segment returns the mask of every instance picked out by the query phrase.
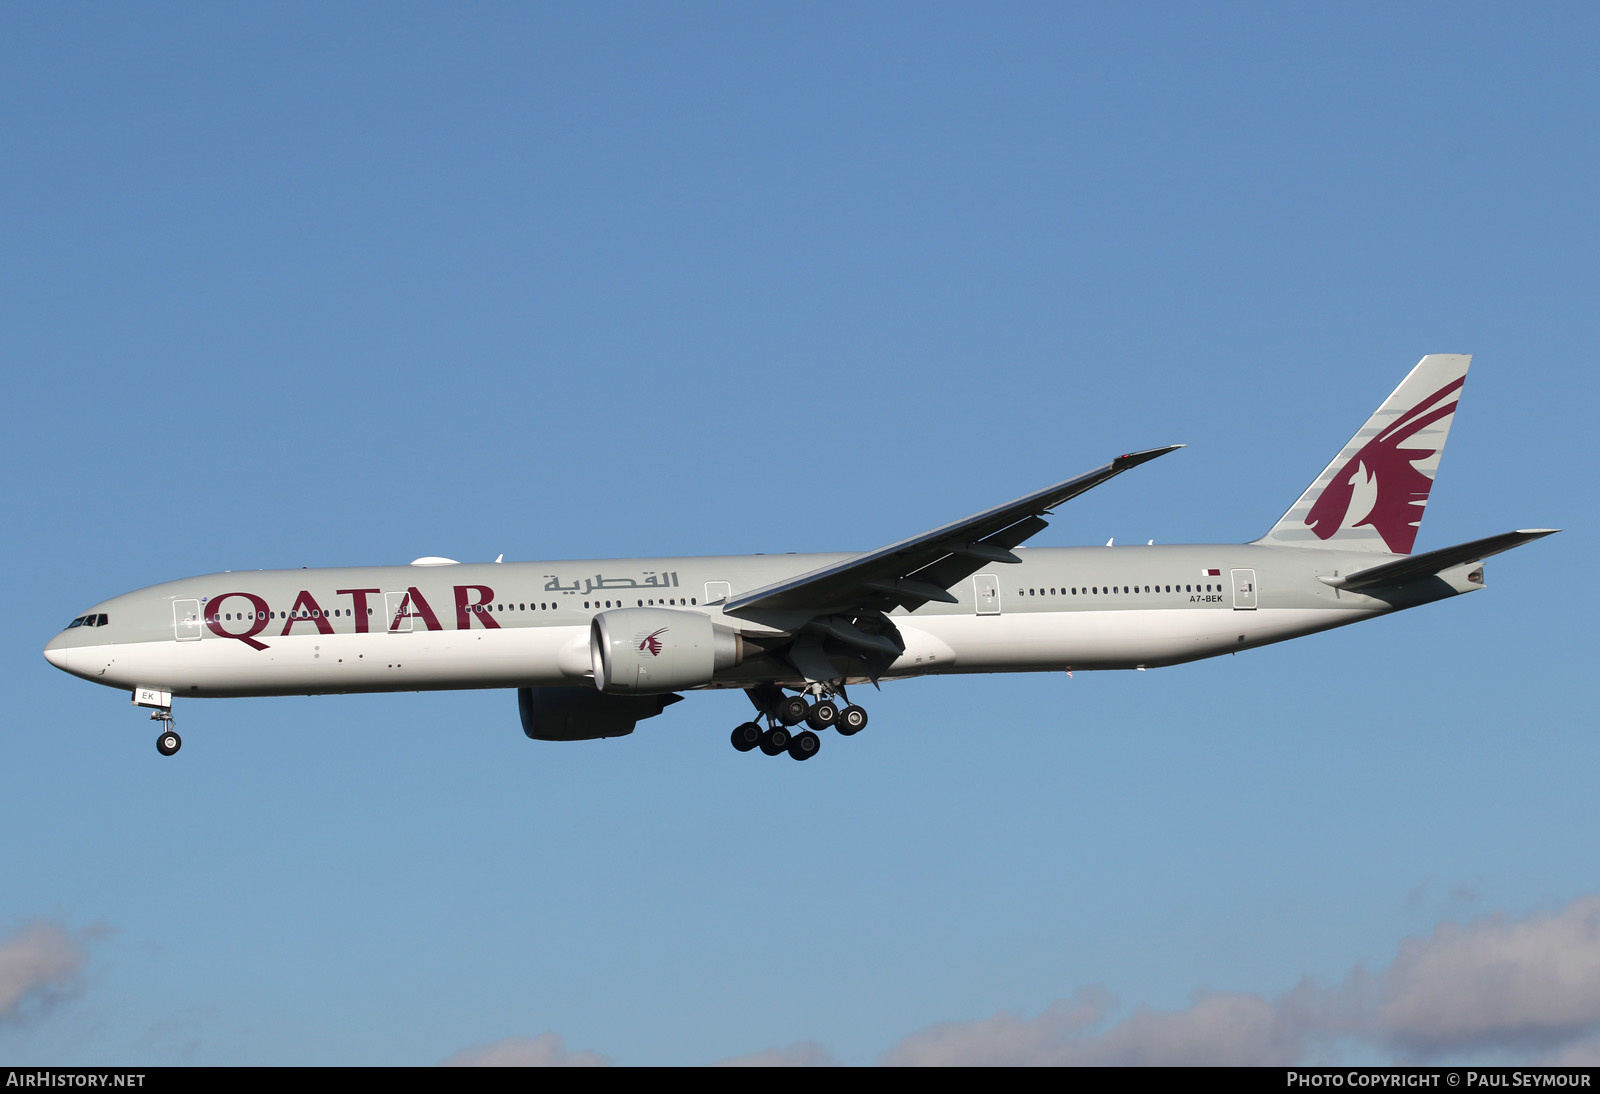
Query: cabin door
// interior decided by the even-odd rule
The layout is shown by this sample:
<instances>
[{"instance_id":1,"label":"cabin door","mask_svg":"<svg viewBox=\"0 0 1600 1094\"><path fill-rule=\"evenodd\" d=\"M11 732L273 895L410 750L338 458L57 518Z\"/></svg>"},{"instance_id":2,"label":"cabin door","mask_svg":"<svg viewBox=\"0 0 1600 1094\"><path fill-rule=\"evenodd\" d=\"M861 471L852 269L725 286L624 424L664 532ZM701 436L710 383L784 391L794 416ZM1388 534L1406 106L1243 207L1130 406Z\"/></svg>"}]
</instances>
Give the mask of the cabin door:
<instances>
[{"instance_id":1,"label":"cabin door","mask_svg":"<svg viewBox=\"0 0 1600 1094\"><path fill-rule=\"evenodd\" d=\"M413 619L409 591L385 591L385 630L389 633L408 633L412 631Z\"/></svg>"},{"instance_id":2,"label":"cabin door","mask_svg":"<svg viewBox=\"0 0 1600 1094\"><path fill-rule=\"evenodd\" d=\"M199 601L192 599L186 600L174 600L173 606L175 637L178 641L196 640L202 638L202 624Z\"/></svg>"},{"instance_id":3,"label":"cabin door","mask_svg":"<svg viewBox=\"0 0 1600 1094\"><path fill-rule=\"evenodd\" d=\"M977 615L1001 615L1000 587L996 575L981 574L973 576L975 611Z\"/></svg>"},{"instance_id":4,"label":"cabin door","mask_svg":"<svg viewBox=\"0 0 1600 1094\"><path fill-rule=\"evenodd\" d=\"M1255 573L1254 569L1234 569L1230 571L1234 592L1234 609L1239 610L1254 610L1257 606L1257 593Z\"/></svg>"}]
</instances>

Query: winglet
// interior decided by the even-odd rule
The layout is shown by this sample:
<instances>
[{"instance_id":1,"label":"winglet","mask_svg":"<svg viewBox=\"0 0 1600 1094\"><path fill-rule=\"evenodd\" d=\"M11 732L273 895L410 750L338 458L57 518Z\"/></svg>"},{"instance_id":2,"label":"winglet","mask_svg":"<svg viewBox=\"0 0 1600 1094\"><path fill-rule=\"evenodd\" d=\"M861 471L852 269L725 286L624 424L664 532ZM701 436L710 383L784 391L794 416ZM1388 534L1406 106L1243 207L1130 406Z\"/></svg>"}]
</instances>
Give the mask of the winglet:
<instances>
[{"instance_id":1,"label":"winglet","mask_svg":"<svg viewBox=\"0 0 1600 1094\"><path fill-rule=\"evenodd\" d=\"M1182 443L1163 447L1130 453L1119 456L1112 462L1113 469L1119 472L1139 465L1186 446Z\"/></svg>"}]
</instances>

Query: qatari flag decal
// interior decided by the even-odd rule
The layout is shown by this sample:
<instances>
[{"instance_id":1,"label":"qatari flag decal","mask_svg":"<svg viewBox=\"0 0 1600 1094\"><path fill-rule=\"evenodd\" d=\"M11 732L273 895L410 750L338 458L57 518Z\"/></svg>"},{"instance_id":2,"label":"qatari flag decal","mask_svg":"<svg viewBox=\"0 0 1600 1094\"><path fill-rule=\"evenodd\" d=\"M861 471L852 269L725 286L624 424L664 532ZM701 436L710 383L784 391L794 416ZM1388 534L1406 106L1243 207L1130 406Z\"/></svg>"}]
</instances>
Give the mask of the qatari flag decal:
<instances>
[{"instance_id":1,"label":"qatari flag decal","mask_svg":"<svg viewBox=\"0 0 1600 1094\"><path fill-rule=\"evenodd\" d=\"M1220 577L1221 570L1213 568L1211 569L1206 569L1202 572L1202 576L1213 577Z\"/></svg>"}]
</instances>

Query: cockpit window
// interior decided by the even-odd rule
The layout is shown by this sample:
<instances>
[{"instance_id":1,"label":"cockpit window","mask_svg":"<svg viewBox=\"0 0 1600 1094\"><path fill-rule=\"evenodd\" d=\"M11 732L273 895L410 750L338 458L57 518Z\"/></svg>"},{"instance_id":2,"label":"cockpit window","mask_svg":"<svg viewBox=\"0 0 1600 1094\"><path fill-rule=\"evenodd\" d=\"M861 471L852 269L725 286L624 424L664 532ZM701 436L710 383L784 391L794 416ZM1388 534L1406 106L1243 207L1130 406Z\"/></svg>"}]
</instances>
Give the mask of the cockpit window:
<instances>
[{"instance_id":1,"label":"cockpit window","mask_svg":"<svg viewBox=\"0 0 1600 1094\"><path fill-rule=\"evenodd\" d=\"M71 629L82 626L94 627L108 625L108 615L104 613L91 613L75 618L66 629Z\"/></svg>"},{"instance_id":2,"label":"cockpit window","mask_svg":"<svg viewBox=\"0 0 1600 1094\"><path fill-rule=\"evenodd\" d=\"M87 617L81 616L72 620L67 629L75 628L83 625Z\"/></svg>"}]
</instances>

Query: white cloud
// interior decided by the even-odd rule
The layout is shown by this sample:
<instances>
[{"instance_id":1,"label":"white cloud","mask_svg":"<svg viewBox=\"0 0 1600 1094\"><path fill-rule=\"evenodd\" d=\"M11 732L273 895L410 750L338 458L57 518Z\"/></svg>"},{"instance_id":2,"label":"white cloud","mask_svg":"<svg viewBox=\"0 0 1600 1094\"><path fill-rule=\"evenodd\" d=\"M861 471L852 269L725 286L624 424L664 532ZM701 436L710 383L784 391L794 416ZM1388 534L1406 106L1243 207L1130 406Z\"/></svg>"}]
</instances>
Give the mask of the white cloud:
<instances>
[{"instance_id":1,"label":"white cloud","mask_svg":"<svg viewBox=\"0 0 1600 1094\"><path fill-rule=\"evenodd\" d=\"M1534 916L1518 923L1496 918L1462 925L1445 922L1426 938L1405 940L1394 962L1379 980L1381 996L1373 1020L1373 1031L1410 1051L1425 1054L1456 1048L1489 1045L1554 1045L1600 1026L1600 896L1577 899L1556 914Z\"/></svg>"},{"instance_id":2,"label":"white cloud","mask_svg":"<svg viewBox=\"0 0 1600 1094\"><path fill-rule=\"evenodd\" d=\"M975 1021L939 1023L911 1035L884 1054L884 1063L896 1066L952 1066L998 1064L1038 1064L1054 1062L1065 1044L1076 1043L1083 1030L1099 1024L1115 1001L1102 987L1082 988L1071 1000L1059 1000L1036 1019L1028 1019L1006 1012Z\"/></svg>"},{"instance_id":3,"label":"white cloud","mask_svg":"<svg viewBox=\"0 0 1600 1094\"><path fill-rule=\"evenodd\" d=\"M1202 995L1188 1008L1167 1012L1141 1008L1108 1028L1100 1028L1112 1005L1105 993L1083 992L1031 1019L1004 1013L976 1021L943 1023L914 1033L884 1054L884 1063L932 1065L1039 1064L1127 1065L1281 1065L1314 1061L1335 1042L1348 1041L1404 1059L1521 1050L1534 1062L1581 1064L1600 1055L1600 896L1587 896L1558 911L1513 922L1501 916L1465 924L1443 923L1428 936L1404 940L1391 966L1373 975L1358 967L1336 986L1320 988L1308 980L1280 997L1223 993Z\"/></svg>"},{"instance_id":4,"label":"white cloud","mask_svg":"<svg viewBox=\"0 0 1600 1094\"><path fill-rule=\"evenodd\" d=\"M493 1067L553 1067L610 1066L610 1059L597 1053L587 1051L571 1052L566 1049L560 1036L552 1032L531 1038L507 1038L488 1045L470 1048L457 1053L444 1062L442 1066Z\"/></svg>"},{"instance_id":5,"label":"white cloud","mask_svg":"<svg viewBox=\"0 0 1600 1094\"><path fill-rule=\"evenodd\" d=\"M1529 1062L1538 1066L1600 1068L1600 1037L1592 1037L1586 1040L1571 1041L1556 1047L1551 1051L1536 1057Z\"/></svg>"},{"instance_id":6,"label":"white cloud","mask_svg":"<svg viewBox=\"0 0 1600 1094\"><path fill-rule=\"evenodd\" d=\"M934 1066L991 1065L1283 1065L1324 1062L1335 1046L1351 1048L1366 1057L1471 1059L1489 1053L1521 1053L1532 1065L1593 1066L1600 1061L1600 896L1585 896L1556 912L1513 921L1501 916L1464 923L1443 922L1427 936L1404 940L1390 966L1374 974L1358 967L1337 984L1323 988L1307 979L1284 994L1206 993L1176 1012L1141 1008L1107 1025L1117 1003L1104 988L1084 988L1032 1018L1005 1012L977 1020L939 1023L914 1032L881 1055L883 1064ZM487 1065L561 1065L610 1063L596 1053L568 1053L557 1035L509 1040L460 1053L447 1063ZM838 1063L823 1046L807 1041L721 1061L727 1066L824 1066Z\"/></svg>"},{"instance_id":7,"label":"white cloud","mask_svg":"<svg viewBox=\"0 0 1600 1094\"><path fill-rule=\"evenodd\" d=\"M822 1046L813 1041L795 1042L785 1048L774 1048L752 1054L725 1059L714 1066L737 1067L821 1067L838 1066L840 1062Z\"/></svg>"},{"instance_id":8,"label":"white cloud","mask_svg":"<svg viewBox=\"0 0 1600 1094\"><path fill-rule=\"evenodd\" d=\"M1300 1056L1302 1032L1291 1007L1247 994L1206 994L1185 1010L1166 1013L1140 1007L1130 1017L1101 1032L1095 1032L1114 1001L1102 989L1087 989L1070 1000L1059 1001L1033 1020L1006 1013L973 1022L940 1024L915 1033L884 1054L883 1062L893 1066L1077 1065L1088 1066L1285 1065Z\"/></svg>"},{"instance_id":9,"label":"white cloud","mask_svg":"<svg viewBox=\"0 0 1600 1094\"><path fill-rule=\"evenodd\" d=\"M31 1007L45 1005L73 989L85 960L85 954L65 929L51 923L37 922L26 926L16 933L0 940L0 1022L19 1017Z\"/></svg>"}]
</instances>

